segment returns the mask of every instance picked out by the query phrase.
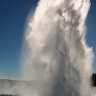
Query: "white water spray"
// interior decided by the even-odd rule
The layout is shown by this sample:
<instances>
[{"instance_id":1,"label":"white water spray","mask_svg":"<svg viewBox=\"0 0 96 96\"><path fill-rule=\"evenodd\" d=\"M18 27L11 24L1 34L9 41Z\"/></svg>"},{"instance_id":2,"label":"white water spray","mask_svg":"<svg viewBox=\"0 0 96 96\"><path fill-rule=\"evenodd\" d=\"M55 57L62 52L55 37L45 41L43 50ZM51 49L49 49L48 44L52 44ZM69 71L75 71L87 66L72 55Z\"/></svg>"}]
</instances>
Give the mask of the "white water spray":
<instances>
[{"instance_id":1,"label":"white water spray","mask_svg":"<svg viewBox=\"0 0 96 96\"><path fill-rule=\"evenodd\" d=\"M23 73L27 73L27 76L31 77L32 76L28 74L32 71L33 67L35 71L34 70L35 77L37 84L36 83L37 89L34 91L36 91L38 96L92 96L90 88L90 78L92 71L92 62L93 56L92 49L91 49L86 45L85 36L86 28L85 24L86 18L90 5L90 1L88 0L40 0L33 17L30 20L28 24L26 40L27 40L30 51L30 56L28 60L27 64L23 65L24 71Z\"/></svg>"}]
</instances>

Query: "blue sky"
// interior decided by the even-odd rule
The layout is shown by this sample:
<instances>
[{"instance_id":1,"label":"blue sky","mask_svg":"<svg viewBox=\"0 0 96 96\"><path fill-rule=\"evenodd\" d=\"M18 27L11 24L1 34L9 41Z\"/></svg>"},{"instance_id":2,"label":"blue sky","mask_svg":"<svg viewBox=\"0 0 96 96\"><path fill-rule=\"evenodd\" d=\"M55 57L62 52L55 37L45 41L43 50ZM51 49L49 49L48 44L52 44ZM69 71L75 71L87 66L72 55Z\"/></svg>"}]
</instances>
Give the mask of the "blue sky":
<instances>
[{"instance_id":1,"label":"blue sky","mask_svg":"<svg viewBox=\"0 0 96 96\"><path fill-rule=\"evenodd\" d=\"M0 75L13 76L19 76L20 64L20 54L22 49L22 45L24 30L26 22L27 17L30 10L36 6L38 0L0 0ZM87 43L90 47L94 47L93 48L94 53L96 53L96 21L96 0L91 0L91 7L88 16L86 24L88 30L86 38L87 39ZM96 71L96 58L95 58L93 66L94 70L95 73Z\"/></svg>"},{"instance_id":2,"label":"blue sky","mask_svg":"<svg viewBox=\"0 0 96 96\"><path fill-rule=\"evenodd\" d=\"M23 35L26 21L29 11L36 6L37 0L0 0L0 74L2 75L4 74L8 76L14 76L14 75L18 76L19 75L20 61L19 63L20 59L20 54L22 46Z\"/></svg>"},{"instance_id":3,"label":"blue sky","mask_svg":"<svg viewBox=\"0 0 96 96\"><path fill-rule=\"evenodd\" d=\"M96 18L96 0L91 0L91 5L88 15L86 23L87 27L87 31L86 38L87 44L91 47L93 47L93 51L95 56L93 66L93 71L96 72L96 20L95 22Z\"/></svg>"}]
</instances>

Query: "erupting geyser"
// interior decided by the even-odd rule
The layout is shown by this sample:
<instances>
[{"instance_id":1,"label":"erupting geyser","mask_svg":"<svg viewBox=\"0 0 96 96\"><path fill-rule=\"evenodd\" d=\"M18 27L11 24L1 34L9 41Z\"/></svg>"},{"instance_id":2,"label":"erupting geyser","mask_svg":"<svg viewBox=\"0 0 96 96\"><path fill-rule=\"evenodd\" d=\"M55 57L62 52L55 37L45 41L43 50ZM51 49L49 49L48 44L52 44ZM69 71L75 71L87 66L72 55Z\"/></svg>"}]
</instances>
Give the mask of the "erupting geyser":
<instances>
[{"instance_id":1,"label":"erupting geyser","mask_svg":"<svg viewBox=\"0 0 96 96\"><path fill-rule=\"evenodd\" d=\"M90 0L40 0L32 18L29 19L26 36L27 46L30 50L29 53L30 53L28 58L28 56L26 57L28 62L26 62L28 63L23 65L24 70L25 71L21 73L26 73L27 78L31 78L30 71L31 73L33 68L34 70L34 77L36 81L36 85L37 87L33 90L36 92L36 96L92 96L91 92L90 83L90 77L92 73L92 62L93 56L92 49L87 46L85 41L86 29L85 23L87 14L90 7Z\"/></svg>"}]
</instances>

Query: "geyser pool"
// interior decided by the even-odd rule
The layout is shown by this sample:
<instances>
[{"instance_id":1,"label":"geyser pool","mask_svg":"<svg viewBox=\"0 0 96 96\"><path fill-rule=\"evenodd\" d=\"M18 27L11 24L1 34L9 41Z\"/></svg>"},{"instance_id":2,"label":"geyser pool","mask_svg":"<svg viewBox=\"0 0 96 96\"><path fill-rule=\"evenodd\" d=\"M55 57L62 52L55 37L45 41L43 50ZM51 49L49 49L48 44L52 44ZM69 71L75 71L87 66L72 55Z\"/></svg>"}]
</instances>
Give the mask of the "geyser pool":
<instances>
[{"instance_id":1,"label":"geyser pool","mask_svg":"<svg viewBox=\"0 0 96 96\"><path fill-rule=\"evenodd\" d=\"M92 49L87 46L86 43L85 37L86 33L86 26L85 24L88 11L90 7L90 0L40 0L33 15L29 20L26 32L26 36L27 48L29 48L29 56L30 57L26 56L27 60L27 63L23 64L23 76L26 72L26 78L28 78L32 79L31 73L32 75L33 73L33 69L35 70L34 71L36 83L37 88L33 90L36 92L37 96L92 96L90 85L90 81L89 79L92 73L92 66L93 56Z\"/></svg>"}]
</instances>

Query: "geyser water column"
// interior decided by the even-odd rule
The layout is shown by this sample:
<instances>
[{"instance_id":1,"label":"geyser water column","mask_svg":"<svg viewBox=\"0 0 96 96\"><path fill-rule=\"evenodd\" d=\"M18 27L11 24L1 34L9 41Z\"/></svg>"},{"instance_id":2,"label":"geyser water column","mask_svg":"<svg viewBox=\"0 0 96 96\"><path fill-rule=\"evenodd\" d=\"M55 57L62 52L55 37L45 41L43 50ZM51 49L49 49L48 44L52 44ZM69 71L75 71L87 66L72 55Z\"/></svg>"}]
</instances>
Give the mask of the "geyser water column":
<instances>
[{"instance_id":1,"label":"geyser water column","mask_svg":"<svg viewBox=\"0 0 96 96\"><path fill-rule=\"evenodd\" d=\"M29 19L27 30L26 39L28 46L27 46L30 50L30 56L25 58L28 60L27 64L23 64L24 72L25 73L30 77L32 76L27 73L27 72L31 72L33 68L34 69L35 79L37 83L36 85L37 87L36 91L38 96L91 96L90 83L90 79L92 68L92 62L93 56L92 49L90 48L86 45L85 36L86 28L85 24L86 18L90 5L90 1L88 0L40 0L32 18Z\"/></svg>"}]
</instances>

